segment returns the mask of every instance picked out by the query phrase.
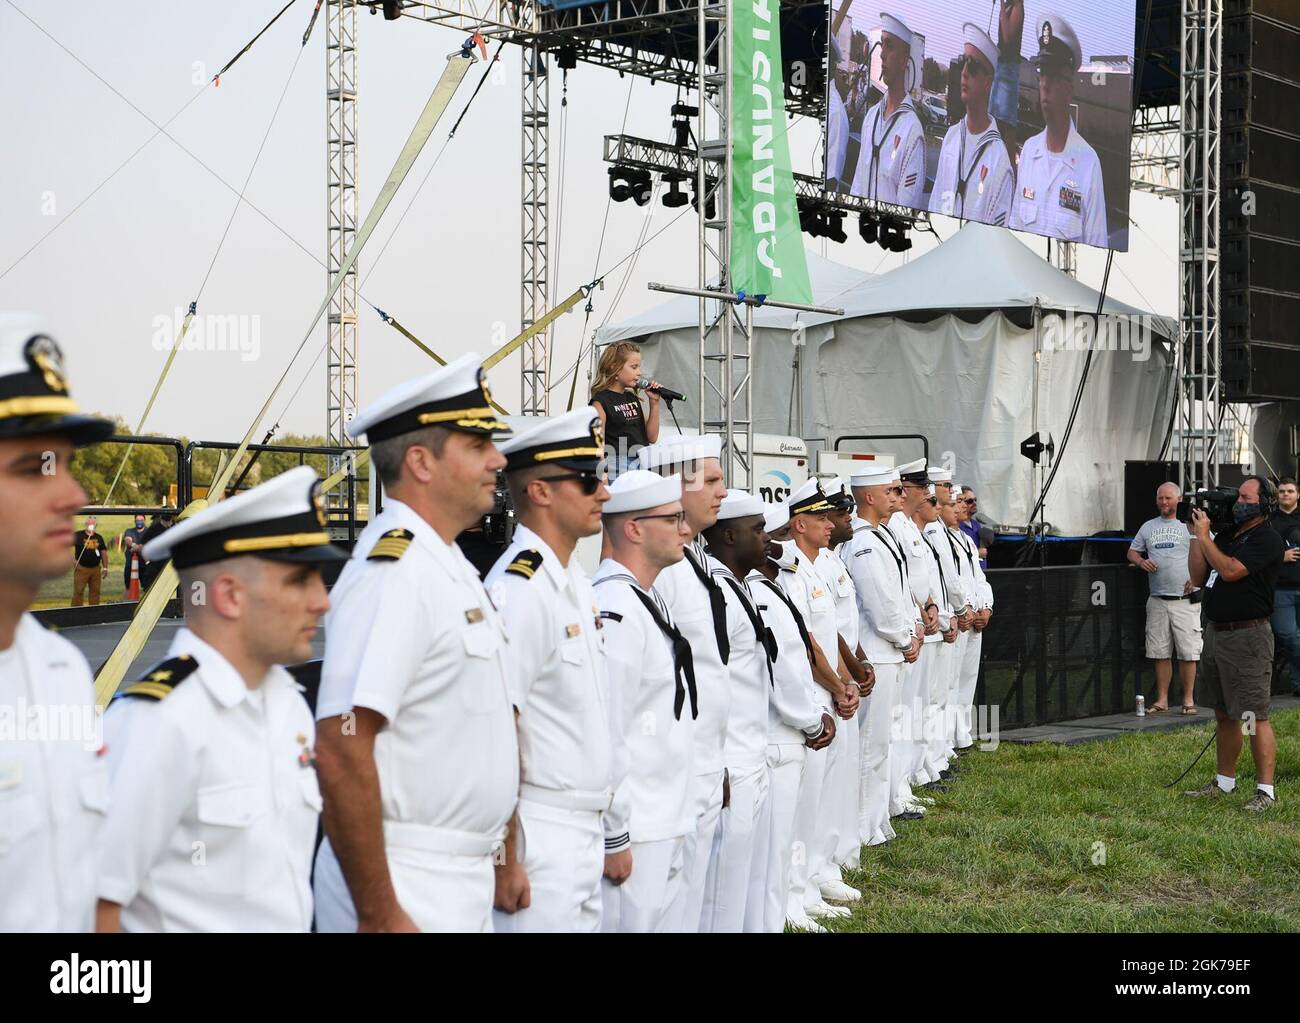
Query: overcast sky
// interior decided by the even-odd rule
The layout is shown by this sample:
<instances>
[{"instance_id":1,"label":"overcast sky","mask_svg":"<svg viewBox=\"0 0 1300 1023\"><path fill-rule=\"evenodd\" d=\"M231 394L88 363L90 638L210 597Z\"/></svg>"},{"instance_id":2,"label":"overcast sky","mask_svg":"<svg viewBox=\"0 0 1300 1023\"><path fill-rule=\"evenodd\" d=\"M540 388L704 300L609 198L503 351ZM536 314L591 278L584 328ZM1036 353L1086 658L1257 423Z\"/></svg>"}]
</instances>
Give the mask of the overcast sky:
<instances>
[{"instance_id":1,"label":"overcast sky","mask_svg":"<svg viewBox=\"0 0 1300 1023\"><path fill-rule=\"evenodd\" d=\"M243 184L294 61L313 3L300 0L224 78L205 92L166 130L194 156L160 134L75 213L71 212L157 129L130 104L162 125L282 6L281 0L194 2L0 0L0 99L4 137L0 173L0 310L29 309L47 316L67 355L74 393L85 407L123 416L135 426L166 357L158 332L195 297L234 207L236 190ZM474 69L359 261L367 299L391 313L447 359L473 349L486 354L519 330L520 60L509 47L395 235L399 217L436 156L480 73ZM646 290L647 280L695 284L695 230L691 210L612 204L599 262L596 258L608 202L602 136L619 132L627 108L627 133L667 141L673 90L582 64L569 76L567 115L562 116L560 72L551 85L552 271L561 297L630 254L649 213L649 235L687 212L642 250L616 304L627 262L596 295L587 334L606 318L615 323L664 299ZM203 439L238 440L286 366L325 291L325 272L312 256L245 206L236 217L201 298L200 313L261 318L257 350L181 351L145 429ZM360 209L368 210L460 34L405 19L392 24L360 12ZM312 254L325 258L324 24L318 22L248 188L247 197ZM1177 209L1175 201L1134 194L1130 252L1116 255L1109 293L1125 301L1172 316L1177 302ZM362 304L360 318L360 400L363 405L397 382L429 368L429 360ZM319 433L325 428L325 371L322 357L281 419L283 431ZM851 226L848 244L809 241L831 259L882 274L905 260L859 241ZM573 364L584 324L581 306L557 327L554 377ZM271 409L275 420L326 341L321 323ZM518 360L510 359L492 371L493 394L513 412L519 407ZM794 125L791 147L797 170L814 172L818 132L807 122ZM1099 286L1105 252L1082 247L1080 279ZM20 15L17 5L130 101L120 98ZM933 236L916 235L913 258L934 246ZM955 221L933 218L941 237L956 231ZM568 393L567 379L552 396L562 412ZM58 228L13 269L4 271L58 224ZM1020 236L1035 252L1046 252L1043 239Z\"/></svg>"}]
</instances>

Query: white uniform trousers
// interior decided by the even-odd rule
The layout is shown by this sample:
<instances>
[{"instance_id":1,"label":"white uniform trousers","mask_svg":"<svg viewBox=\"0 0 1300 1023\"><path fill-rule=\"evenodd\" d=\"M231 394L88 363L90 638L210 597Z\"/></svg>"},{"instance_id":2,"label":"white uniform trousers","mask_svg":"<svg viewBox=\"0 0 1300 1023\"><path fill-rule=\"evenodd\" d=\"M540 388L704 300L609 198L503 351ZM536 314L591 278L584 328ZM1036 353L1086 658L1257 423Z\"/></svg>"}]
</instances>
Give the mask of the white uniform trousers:
<instances>
[{"instance_id":1,"label":"white uniform trousers","mask_svg":"<svg viewBox=\"0 0 1300 1023\"><path fill-rule=\"evenodd\" d=\"M513 914L493 911L494 930L503 933L594 933L600 931L602 919L601 901L604 864L604 834L599 811L569 809L541 804L521 798L518 809L521 859L529 881L530 906Z\"/></svg>"},{"instance_id":2,"label":"white uniform trousers","mask_svg":"<svg viewBox=\"0 0 1300 1023\"><path fill-rule=\"evenodd\" d=\"M968 642L962 661L956 701L957 705L956 716L955 745L957 749L963 749L972 745L972 706L978 678L982 645L982 634L971 630L968 634Z\"/></svg>"},{"instance_id":3,"label":"white uniform trousers","mask_svg":"<svg viewBox=\"0 0 1300 1023\"><path fill-rule=\"evenodd\" d=\"M395 846L386 842L388 868L398 903L422 932L491 932L495 879L492 855L462 855ZM320 932L356 932L357 926L356 913L339 864L327 838L318 851L314 876L314 893L317 927Z\"/></svg>"},{"instance_id":4,"label":"white uniform trousers","mask_svg":"<svg viewBox=\"0 0 1300 1023\"><path fill-rule=\"evenodd\" d=\"M602 879L602 931L608 933L661 933L676 930L681 918L681 904L685 896L684 871L685 836L650 842L631 842L632 870L626 881L616 886Z\"/></svg>"},{"instance_id":5,"label":"white uniform trousers","mask_svg":"<svg viewBox=\"0 0 1300 1023\"><path fill-rule=\"evenodd\" d=\"M837 735L826 749L826 767L821 789L821 798L817 810L815 831L802 837L809 851L809 882L804 893L804 908L814 906L823 901L819 889L819 883L841 879L841 873L834 857L840 845L844 814L843 798L851 782L846 776L851 761L845 743L841 741L841 727L848 723L836 716Z\"/></svg>"},{"instance_id":6,"label":"white uniform trousers","mask_svg":"<svg viewBox=\"0 0 1300 1023\"><path fill-rule=\"evenodd\" d=\"M946 688L946 681L940 678L940 664L943 642L923 644L916 666L921 667L921 680L916 708L911 718L911 735L915 743L915 751L911 779L913 785L921 785L939 780L939 769L929 747L929 730L934 717L937 689Z\"/></svg>"},{"instance_id":7,"label":"white uniform trousers","mask_svg":"<svg viewBox=\"0 0 1300 1023\"><path fill-rule=\"evenodd\" d=\"M859 808L859 831L867 845L877 845L889 840L895 834L889 823L890 811L890 757L892 714L901 686L903 663L875 664L876 683L865 704L865 715L860 723L862 756L861 761L862 781Z\"/></svg>"},{"instance_id":8,"label":"white uniform trousers","mask_svg":"<svg viewBox=\"0 0 1300 1023\"><path fill-rule=\"evenodd\" d=\"M696 776L692 782L692 799L696 814L694 832L686 835L685 862L685 894L681 904L682 918L671 927L674 931L695 932L699 930L702 922L703 904L710 863L714 850L714 839L721 811L724 771Z\"/></svg>"},{"instance_id":9,"label":"white uniform trousers","mask_svg":"<svg viewBox=\"0 0 1300 1023\"><path fill-rule=\"evenodd\" d=\"M862 752L860 735L861 721L865 716L861 702L858 711L853 718L847 720L836 717L837 733L834 743L842 743L841 754L845 764L836 795L840 806L839 837L833 858L835 863L853 869L859 868L862 839L859 828L859 809L862 780L861 767Z\"/></svg>"},{"instance_id":10,"label":"white uniform trousers","mask_svg":"<svg viewBox=\"0 0 1300 1023\"><path fill-rule=\"evenodd\" d=\"M821 900L816 884L810 881L817 825L824 789L830 751L835 745L834 739L829 746L820 750L807 750L797 796L789 863L789 886L786 911L788 917L802 917L805 913L804 906Z\"/></svg>"},{"instance_id":11,"label":"white uniform trousers","mask_svg":"<svg viewBox=\"0 0 1300 1023\"><path fill-rule=\"evenodd\" d=\"M769 835L765 859L765 891L762 930L769 933L779 933L783 931L788 909L787 902L790 892L795 820L807 751L803 744L770 744L767 748L767 762L769 769Z\"/></svg>"},{"instance_id":12,"label":"white uniform trousers","mask_svg":"<svg viewBox=\"0 0 1300 1023\"><path fill-rule=\"evenodd\" d=\"M948 721L948 704L955 659L960 641L960 635L955 643L942 643L935 647L934 665L930 679L931 702L925 727L926 764L934 776L950 767L949 758L952 748Z\"/></svg>"},{"instance_id":13,"label":"white uniform trousers","mask_svg":"<svg viewBox=\"0 0 1300 1023\"><path fill-rule=\"evenodd\" d=\"M767 766L765 761L757 767L746 769L729 768L729 805L721 811L708 871L700 931L714 933L734 933L761 931L762 909L770 819L770 786ZM751 910L750 901L757 901L757 907Z\"/></svg>"},{"instance_id":14,"label":"white uniform trousers","mask_svg":"<svg viewBox=\"0 0 1300 1023\"><path fill-rule=\"evenodd\" d=\"M972 632L959 632L951 658L948 679L949 690L947 707L945 713L946 736L949 746L956 750L958 733L957 718L957 711L963 662Z\"/></svg>"},{"instance_id":15,"label":"white uniform trousers","mask_svg":"<svg viewBox=\"0 0 1300 1023\"><path fill-rule=\"evenodd\" d=\"M916 703L922 676L918 669L920 662L919 656L916 662L903 664L894 705L891 709L891 738L889 754L890 790L890 816L896 816L915 803L909 780L917 745L911 736L911 725L912 713Z\"/></svg>"}]
</instances>

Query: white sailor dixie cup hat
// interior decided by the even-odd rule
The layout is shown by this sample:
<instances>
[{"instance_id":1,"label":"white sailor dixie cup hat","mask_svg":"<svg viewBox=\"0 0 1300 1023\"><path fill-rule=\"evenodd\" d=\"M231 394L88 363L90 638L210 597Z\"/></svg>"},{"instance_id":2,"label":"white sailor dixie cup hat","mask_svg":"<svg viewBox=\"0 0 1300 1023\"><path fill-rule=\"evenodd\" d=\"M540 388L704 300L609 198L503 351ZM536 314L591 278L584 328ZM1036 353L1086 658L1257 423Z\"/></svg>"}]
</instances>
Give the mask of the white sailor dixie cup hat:
<instances>
[{"instance_id":1,"label":"white sailor dixie cup hat","mask_svg":"<svg viewBox=\"0 0 1300 1023\"><path fill-rule=\"evenodd\" d=\"M81 415L78 404L70 396L60 348L48 332L43 320L30 312L0 313L0 439L50 434L66 435L76 447L90 444L111 436L115 425L109 420Z\"/></svg>"},{"instance_id":2,"label":"white sailor dixie cup hat","mask_svg":"<svg viewBox=\"0 0 1300 1023\"><path fill-rule=\"evenodd\" d=\"M278 561L312 563L347 561L347 553L330 542L317 474L310 466L299 466L243 493L210 506L181 521L146 544L142 552L148 561L165 561L170 557L178 570L242 555L251 555Z\"/></svg>"},{"instance_id":3,"label":"white sailor dixie cup hat","mask_svg":"<svg viewBox=\"0 0 1300 1023\"><path fill-rule=\"evenodd\" d=\"M992 70L996 71L999 61L999 49L985 31L973 23L967 22L962 25L964 43L973 46L988 62Z\"/></svg>"},{"instance_id":4,"label":"white sailor dixie cup hat","mask_svg":"<svg viewBox=\"0 0 1300 1023\"><path fill-rule=\"evenodd\" d=\"M785 503L764 503L765 530L770 534L777 532L789 524L789 509Z\"/></svg>"},{"instance_id":5,"label":"white sailor dixie cup hat","mask_svg":"<svg viewBox=\"0 0 1300 1023\"><path fill-rule=\"evenodd\" d=\"M1054 13L1048 12L1039 18L1037 37L1039 49L1032 63L1040 70L1045 66L1065 66L1076 72L1082 63L1081 47L1076 32L1067 20Z\"/></svg>"},{"instance_id":6,"label":"white sailor dixie cup hat","mask_svg":"<svg viewBox=\"0 0 1300 1023\"><path fill-rule=\"evenodd\" d=\"M927 471L928 475L932 482L938 484L951 483L952 479L952 470L938 466L928 466Z\"/></svg>"},{"instance_id":7,"label":"white sailor dixie cup hat","mask_svg":"<svg viewBox=\"0 0 1300 1023\"><path fill-rule=\"evenodd\" d=\"M786 501L790 517L800 514L814 514L827 512L834 510L822 490L819 481L814 477L808 480L793 492Z\"/></svg>"},{"instance_id":8,"label":"white sailor dixie cup hat","mask_svg":"<svg viewBox=\"0 0 1300 1023\"><path fill-rule=\"evenodd\" d=\"M665 437L653 444L641 448L638 454L638 464L644 469L683 464L710 458L721 458L721 439L717 434L695 435L678 434Z\"/></svg>"},{"instance_id":9,"label":"white sailor dixie cup hat","mask_svg":"<svg viewBox=\"0 0 1300 1023\"><path fill-rule=\"evenodd\" d=\"M509 433L509 427L493 410L480 355L471 352L431 373L400 384L357 414L346 427L347 436L356 439L364 434L369 444L432 426L481 435Z\"/></svg>"},{"instance_id":10,"label":"white sailor dixie cup hat","mask_svg":"<svg viewBox=\"0 0 1300 1023\"><path fill-rule=\"evenodd\" d=\"M850 478L850 485L854 487L868 487L886 485L899 481L899 476L896 468L892 466L870 466L857 471L853 472Z\"/></svg>"},{"instance_id":11,"label":"white sailor dixie cup hat","mask_svg":"<svg viewBox=\"0 0 1300 1023\"><path fill-rule=\"evenodd\" d=\"M880 29L897 37L905 44L910 47L913 41L913 34L909 27L898 17L886 12L881 12L880 16L881 22Z\"/></svg>"},{"instance_id":12,"label":"white sailor dixie cup hat","mask_svg":"<svg viewBox=\"0 0 1300 1023\"><path fill-rule=\"evenodd\" d=\"M548 420L520 431L497 447L507 458L506 472L510 472L540 466L557 466L594 474L602 469L605 452L599 416L591 406Z\"/></svg>"},{"instance_id":13,"label":"white sailor dixie cup hat","mask_svg":"<svg viewBox=\"0 0 1300 1023\"><path fill-rule=\"evenodd\" d=\"M747 491L739 489L729 489L721 502L718 515L719 521L755 516L765 516L765 506L761 499L752 495Z\"/></svg>"},{"instance_id":14,"label":"white sailor dixie cup hat","mask_svg":"<svg viewBox=\"0 0 1300 1023\"><path fill-rule=\"evenodd\" d=\"M662 476L653 472L638 469L625 472L609 486L610 498L602 508L602 515L607 516L645 510L678 501L682 498L682 484L680 475Z\"/></svg>"}]
</instances>

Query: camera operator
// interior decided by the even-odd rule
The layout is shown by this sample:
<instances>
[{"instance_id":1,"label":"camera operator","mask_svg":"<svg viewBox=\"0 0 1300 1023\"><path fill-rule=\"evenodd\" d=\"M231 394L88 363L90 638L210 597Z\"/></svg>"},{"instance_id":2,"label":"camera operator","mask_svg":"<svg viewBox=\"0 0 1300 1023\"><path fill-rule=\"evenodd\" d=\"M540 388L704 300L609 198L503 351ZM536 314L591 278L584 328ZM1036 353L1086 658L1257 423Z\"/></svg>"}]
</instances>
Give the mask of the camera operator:
<instances>
[{"instance_id":1,"label":"camera operator","mask_svg":"<svg viewBox=\"0 0 1300 1023\"><path fill-rule=\"evenodd\" d=\"M1273 782L1276 747L1274 733L1268 720L1273 658L1273 634L1270 627L1275 583L1283 561L1284 543L1268 520L1277 507L1277 490L1262 477L1251 476L1241 484L1232 513L1233 523L1212 536L1210 516L1197 507L1189 512L1194 539L1189 552L1189 573L1192 584L1208 588L1204 601L1206 622L1202 656L1205 702L1213 702L1217 720L1216 753L1218 777L1187 796L1217 797L1236 790L1235 772L1244 733L1251 732L1251 749L1256 765L1257 791L1243 808L1255 812L1271 809L1275 802Z\"/></svg>"},{"instance_id":2,"label":"camera operator","mask_svg":"<svg viewBox=\"0 0 1300 1023\"><path fill-rule=\"evenodd\" d=\"M1283 673L1289 672L1289 683L1292 693L1300 696L1300 512L1296 479L1284 476L1277 484L1279 508L1271 517L1271 523L1286 545L1283 565L1279 572L1275 594L1272 624L1278 655L1283 659Z\"/></svg>"}]
</instances>

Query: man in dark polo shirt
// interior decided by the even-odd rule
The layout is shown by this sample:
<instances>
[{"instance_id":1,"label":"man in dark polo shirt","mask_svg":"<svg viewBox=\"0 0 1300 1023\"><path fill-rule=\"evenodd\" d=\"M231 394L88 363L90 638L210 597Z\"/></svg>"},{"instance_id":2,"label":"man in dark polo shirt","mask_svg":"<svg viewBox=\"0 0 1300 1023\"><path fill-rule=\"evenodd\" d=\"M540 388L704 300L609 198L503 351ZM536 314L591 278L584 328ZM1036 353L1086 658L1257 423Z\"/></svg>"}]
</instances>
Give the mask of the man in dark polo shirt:
<instances>
[{"instance_id":1,"label":"man in dark polo shirt","mask_svg":"<svg viewBox=\"0 0 1300 1023\"><path fill-rule=\"evenodd\" d=\"M1300 696L1300 497L1295 478L1283 477L1278 482L1279 508L1271 517L1271 524L1287 546L1284 563L1279 573L1275 595L1272 622L1276 646L1275 657L1281 659L1284 673L1294 694Z\"/></svg>"},{"instance_id":2,"label":"man in dark polo shirt","mask_svg":"<svg viewBox=\"0 0 1300 1023\"><path fill-rule=\"evenodd\" d=\"M1276 488L1260 477L1250 477L1241 484L1233 511L1235 527L1212 537L1209 518L1197 508L1190 513L1194 539L1189 552L1189 573L1192 584L1206 586L1202 679L1204 700L1214 705L1217 721L1216 748L1217 778L1184 795L1216 798L1236 789L1235 773L1244 734L1248 734L1257 774L1257 791L1243 808L1252 811L1270 810L1276 801L1273 784L1276 749L1275 737L1269 719L1274 636L1270 625L1275 584L1283 561L1284 543L1268 521L1277 504Z\"/></svg>"}]
</instances>

